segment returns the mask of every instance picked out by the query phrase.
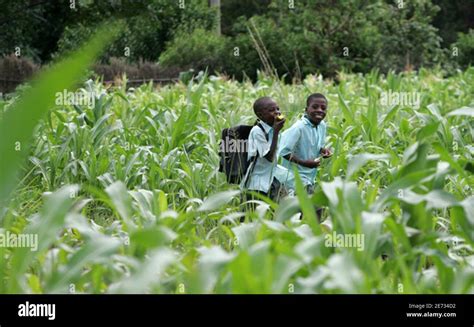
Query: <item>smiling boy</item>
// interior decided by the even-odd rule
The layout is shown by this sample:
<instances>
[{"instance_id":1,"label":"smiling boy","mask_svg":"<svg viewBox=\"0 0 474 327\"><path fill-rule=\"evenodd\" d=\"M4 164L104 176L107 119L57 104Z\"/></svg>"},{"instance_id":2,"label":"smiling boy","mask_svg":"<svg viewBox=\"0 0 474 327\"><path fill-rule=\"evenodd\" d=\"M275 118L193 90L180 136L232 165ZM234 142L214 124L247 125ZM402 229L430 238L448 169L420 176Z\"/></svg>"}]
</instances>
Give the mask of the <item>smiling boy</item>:
<instances>
[{"instance_id":1,"label":"smiling boy","mask_svg":"<svg viewBox=\"0 0 474 327\"><path fill-rule=\"evenodd\" d=\"M307 99L304 116L283 133L282 132L279 154L282 158L282 165L288 169L288 175L285 183L288 189L290 194L294 194L295 184L294 186L293 166L297 166L296 167L308 194L313 194L317 170L321 163L320 155L323 158L329 158L332 154L329 149L324 148L324 144L326 136L326 123L323 121L326 116L328 104L326 97L319 93L313 93Z\"/></svg>"},{"instance_id":2,"label":"smiling boy","mask_svg":"<svg viewBox=\"0 0 474 327\"><path fill-rule=\"evenodd\" d=\"M248 140L248 160L252 161L243 180L242 187L268 196L275 200L276 195L278 194L279 184L274 175L274 171L277 163L277 149L279 134L285 122L285 119L276 119L280 114L280 109L275 101L269 97L263 97L256 100L253 106L254 111L258 119L258 123L254 126L250 132Z\"/></svg>"}]
</instances>

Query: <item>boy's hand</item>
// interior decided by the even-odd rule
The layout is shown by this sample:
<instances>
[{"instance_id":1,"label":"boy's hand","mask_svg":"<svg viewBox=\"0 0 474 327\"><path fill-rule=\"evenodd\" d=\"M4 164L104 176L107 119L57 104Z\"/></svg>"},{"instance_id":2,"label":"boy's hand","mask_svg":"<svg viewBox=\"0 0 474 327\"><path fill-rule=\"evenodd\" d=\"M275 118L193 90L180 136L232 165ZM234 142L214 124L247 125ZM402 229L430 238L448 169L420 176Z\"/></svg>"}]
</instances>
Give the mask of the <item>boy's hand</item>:
<instances>
[{"instance_id":1,"label":"boy's hand","mask_svg":"<svg viewBox=\"0 0 474 327\"><path fill-rule=\"evenodd\" d=\"M320 152L323 158L328 158L332 156L332 151L331 153L330 149L326 148L322 148Z\"/></svg>"},{"instance_id":2,"label":"boy's hand","mask_svg":"<svg viewBox=\"0 0 474 327\"><path fill-rule=\"evenodd\" d=\"M321 161L318 157L317 159L311 160L312 159L303 161L303 166L304 166L308 168L316 168L320 166L321 162Z\"/></svg>"},{"instance_id":3,"label":"boy's hand","mask_svg":"<svg viewBox=\"0 0 474 327\"><path fill-rule=\"evenodd\" d=\"M279 132L283 127L286 120L286 119L279 120L275 118L273 126L273 128L275 132Z\"/></svg>"}]
</instances>

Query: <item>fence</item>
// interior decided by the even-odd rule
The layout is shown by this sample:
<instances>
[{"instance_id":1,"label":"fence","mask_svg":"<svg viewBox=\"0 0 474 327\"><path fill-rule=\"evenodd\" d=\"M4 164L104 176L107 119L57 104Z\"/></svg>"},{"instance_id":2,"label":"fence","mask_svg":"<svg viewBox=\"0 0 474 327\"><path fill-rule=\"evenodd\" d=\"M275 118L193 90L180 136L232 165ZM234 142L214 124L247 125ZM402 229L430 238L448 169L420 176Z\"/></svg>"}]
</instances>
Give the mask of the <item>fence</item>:
<instances>
[{"instance_id":1,"label":"fence","mask_svg":"<svg viewBox=\"0 0 474 327\"><path fill-rule=\"evenodd\" d=\"M164 85L171 84L175 83L179 81L179 77L168 77L166 78L157 78L139 79L135 79L127 80L127 85L132 86L136 86L151 82L154 84ZM6 94L14 91L17 86L27 81L27 80L12 79L0 78L0 96L5 97ZM116 85L120 84L120 79L116 80L111 80L102 82L105 84L112 85Z\"/></svg>"}]
</instances>

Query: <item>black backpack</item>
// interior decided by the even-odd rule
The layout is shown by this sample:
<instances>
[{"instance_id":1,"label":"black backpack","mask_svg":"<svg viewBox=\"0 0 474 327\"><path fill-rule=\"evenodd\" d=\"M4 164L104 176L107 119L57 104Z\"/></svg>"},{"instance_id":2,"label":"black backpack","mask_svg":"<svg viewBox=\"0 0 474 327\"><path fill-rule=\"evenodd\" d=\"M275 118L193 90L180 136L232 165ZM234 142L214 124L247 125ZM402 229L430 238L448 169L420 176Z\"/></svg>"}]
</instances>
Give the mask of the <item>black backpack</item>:
<instances>
[{"instance_id":1,"label":"black backpack","mask_svg":"<svg viewBox=\"0 0 474 327\"><path fill-rule=\"evenodd\" d=\"M252 161L257 159L257 156L247 161L248 153L248 139L251 129L255 126L249 125L239 125L234 127L224 129L221 134L221 140L219 146L220 147L219 154L220 157L219 172L223 172L226 176L227 182L234 184L239 184L246 173ZM264 133L268 142L268 136L260 123L255 124L260 127Z\"/></svg>"}]
</instances>

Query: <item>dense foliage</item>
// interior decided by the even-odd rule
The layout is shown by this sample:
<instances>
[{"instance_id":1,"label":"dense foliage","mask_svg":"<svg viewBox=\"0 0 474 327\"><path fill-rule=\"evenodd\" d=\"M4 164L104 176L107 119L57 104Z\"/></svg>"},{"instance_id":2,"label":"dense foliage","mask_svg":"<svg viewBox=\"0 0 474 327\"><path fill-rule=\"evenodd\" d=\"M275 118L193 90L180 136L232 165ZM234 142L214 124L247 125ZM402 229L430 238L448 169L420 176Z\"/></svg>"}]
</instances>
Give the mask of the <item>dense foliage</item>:
<instances>
[{"instance_id":1,"label":"dense foliage","mask_svg":"<svg viewBox=\"0 0 474 327\"><path fill-rule=\"evenodd\" d=\"M191 67L197 70L207 66L211 72L216 70L241 79L245 74L256 81L257 70L276 70L279 76L301 79L307 74L321 73L325 76L335 76L337 71L368 72L376 67L382 72L407 70L440 65L453 74L457 68L465 68L472 64L472 35L474 4L460 0L399 1L383 0L369 1L361 0L339 1L320 0L290 1L284 0L252 1L222 0L220 25L223 34L216 35L217 11L204 0L139 0L73 1L74 9L69 1L10 1L0 0L0 23L2 34L0 41L0 54L10 55L20 48L21 55L43 64L75 48L90 35L95 26L110 17L121 18L127 23L121 36L111 45L102 58L104 64L112 57L123 58L131 63L143 60L161 62L165 67L174 66L183 70ZM265 65L261 57L263 53L270 65ZM455 44L459 51L453 54Z\"/></svg>"},{"instance_id":2,"label":"dense foliage","mask_svg":"<svg viewBox=\"0 0 474 327\"><path fill-rule=\"evenodd\" d=\"M439 72L423 70L418 73L382 75L375 71L366 75L340 74L338 83L310 75L300 84L290 85L261 76L257 83L229 81L222 77L204 76L189 83L156 88L146 85L136 88L105 88L100 83L88 82L79 92L93 91L96 96L94 105L59 106L52 110L36 129L34 141L22 170L21 179L10 204L2 212L2 232L39 233L39 250L0 248L0 292L181 293L203 292L232 293L474 293L474 235L473 158L474 72L473 68L445 79ZM321 167L316 194L310 200L301 191L298 198L287 199L279 205L262 198L256 211L244 211L237 188L225 183L224 177L217 172L219 135L222 128L255 121L250 105L258 96L267 95L276 98L288 119L287 127L301 116L306 96L313 91L323 92L329 98L328 125L328 143L335 155ZM328 247L325 234L316 222L311 203L327 208L323 216L330 219L336 233L365 235L365 249ZM382 103L383 92L420 92L420 106ZM8 113L15 103L14 99L0 107ZM302 220L293 217L299 208L305 213Z\"/></svg>"}]
</instances>

